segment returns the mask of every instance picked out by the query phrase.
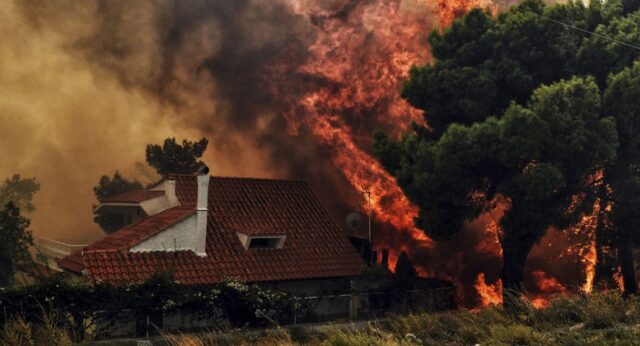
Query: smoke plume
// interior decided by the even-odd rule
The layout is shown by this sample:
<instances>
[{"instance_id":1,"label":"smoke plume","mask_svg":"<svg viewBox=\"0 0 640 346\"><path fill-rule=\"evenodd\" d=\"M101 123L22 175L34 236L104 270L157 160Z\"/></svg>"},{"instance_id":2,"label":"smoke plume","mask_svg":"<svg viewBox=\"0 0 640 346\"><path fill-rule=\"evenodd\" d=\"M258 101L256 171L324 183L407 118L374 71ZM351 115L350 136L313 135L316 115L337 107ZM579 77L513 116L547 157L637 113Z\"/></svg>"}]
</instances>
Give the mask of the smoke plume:
<instances>
[{"instance_id":1,"label":"smoke plume","mask_svg":"<svg viewBox=\"0 0 640 346\"><path fill-rule=\"evenodd\" d=\"M412 224L416 209L408 202L393 180L370 155L372 131L381 128L397 135L407 130L412 121L422 122L422 115L398 96L410 66L429 62L427 33L477 5L487 5L480 0L432 1L418 0L165 0L143 1L109 0L8 0L0 3L0 32L4 33L0 56L0 178L14 173L37 178L42 187L35 200L37 211L31 215L35 235L77 242L95 240L103 235L92 220L91 207L95 200L91 191L101 174L111 174L118 168L126 176L148 182L153 179L144 164L144 146L149 143L159 143L166 137L197 139L205 135L211 143L204 157L215 175L295 178L308 180L339 224L353 210L374 213L377 247L390 247L390 263L405 249L422 273L455 280L467 305L478 303L472 289L480 272L490 285L499 278L500 253L495 222L489 215L473 222L450 242L435 244ZM529 272L545 270L538 251Z\"/></svg>"}]
</instances>

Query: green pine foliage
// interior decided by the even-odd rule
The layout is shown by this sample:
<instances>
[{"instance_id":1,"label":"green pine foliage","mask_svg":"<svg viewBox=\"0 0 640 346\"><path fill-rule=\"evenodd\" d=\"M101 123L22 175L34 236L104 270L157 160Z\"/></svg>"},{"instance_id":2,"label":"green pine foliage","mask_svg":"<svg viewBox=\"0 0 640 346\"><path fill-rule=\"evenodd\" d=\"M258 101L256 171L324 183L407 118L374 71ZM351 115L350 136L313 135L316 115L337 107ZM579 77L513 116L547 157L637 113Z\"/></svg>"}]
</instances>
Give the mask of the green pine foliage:
<instances>
[{"instance_id":1,"label":"green pine foliage","mask_svg":"<svg viewBox=\"0 0 640 346\"><path fill-rule=\"evenodd\" d=\"M15 174L9 178L5 179L4 183L0 187L0 206L4 206L8 203L11 202L17 207L24 211L32 212L36 209L32 201L35 194L40 189L40 185L35 178L22 178L19 174Z\"/></svg>"},{"instance_id":2,"label":"green pine foliage","mask_svg":"<svg viewBox=\"0 0 640 346\"><path fill-rule=\"evenodd\" d=\"M0 287L6 287L12 285L14 281L14 276L19 269L23 269L31 264L32 260L28 250L33 244L33 239L31 231L29 230L30 220L22 216L18 207L13 204L13 202L8 202L0 212Z\"/></svg>"},{"instance_id":3,"label":"green pine foliage","mask_svg":"<svg viewBox=\"0 0 640 346\"><path fill-rule=\"evenodd\" d=\"M200 159L206 150L208 145L208 141L205 137L198 141L192 142L185 139L181 144L176 142L175 138L166 138L162 146L153 144L146 145L146 160L151 167L155 168L158 174L162 176L173 173L180 174L194 174L204 163Z\"/></svg>"},{"instance_id":4,"label":"green pine foliage","mask_svg":"<svg viewBox=\"0 0 640 346\"><path fill-rule=\"evenodd\" d=\"M105 175L101 176L97 185L93 189L95 195L98 203L105 198L117 195L129 191L141 189L143 188L142 184L136 180L130 181L122 176L119 171L116 171L112 177ZM109 234L123 227L123 216L119 214L103 214L94 216L94 222L98 224L102 230Z\"/></svg>"},{"instance_id":5,"label":"green pine foliage","mask_svg":"<svg viewBox=\"0 0 640 346\"><path fill-rule=\"evenodd\" d=\"M501 202L507 207L500 222L503 253L502 281L505 287L521 290L522 274L528 253L549 227L567 228L592 212L595 200L616 205L603 224L611 225L619 239L618 251L629 293L636 292L629 247L637 231L636 215L640 215L634 191L640 191L639 149L635 143L640 136L640 126L635 126L640 113L635 61L639 50L580 30L589 30L640 47L640 15L633 1L592 1L588 6L580 2L547 5L539 0L526 0L495 16L483 9L473 9L442 31L434 31L428 38L434 61L423 66L413 67L401 94L413 106L423 110L427 126L414 125L413 131L398 140L378 131L375 135L374 152L384 167L395 177L409 199L421 209L415 224L436 240L448 239L466 223ZM595 179L596 172L604 172L604 179Z\"/></svg>"}]
</instances>

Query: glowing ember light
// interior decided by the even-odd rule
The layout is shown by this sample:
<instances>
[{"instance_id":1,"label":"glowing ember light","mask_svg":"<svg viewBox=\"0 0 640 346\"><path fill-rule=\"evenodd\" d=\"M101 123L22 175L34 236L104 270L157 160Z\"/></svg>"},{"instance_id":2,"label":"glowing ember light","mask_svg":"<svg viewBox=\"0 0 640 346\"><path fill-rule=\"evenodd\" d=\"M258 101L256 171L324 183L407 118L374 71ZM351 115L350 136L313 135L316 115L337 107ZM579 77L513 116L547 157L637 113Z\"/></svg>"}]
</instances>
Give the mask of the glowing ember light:
<instances>
[{"instance_id":1,"label":"glowing ember light","mask_svg":"<svg viewBox=\"0 0 640 346\"><path fill-rule=\"evenodd\" d=\"M613 278L618 288L621 292L624 291L624 280L621 272L621 268L619 266L614 274L613 272Z\"/></svg>"},{"instance_id":2,"label":"glowing ember light","mask_svg":"<svg viewBox=\"0 0 640 346\"><path fill-rule=\"evenodd\" d=\"M331 162L344 176L355 191L362 191L365 185L370 192L370 206L363 198L359 207L366 211L371 211L377 221L392 226L395 234L374 238L376 248L389 248L388 266L393 269L400 253L406 250L411 258L417 248L426 249L436 248L434 242L413 224L419 210L406 197L393 178L370 153L373 129L380 128L393 135L398 135L408 130L412 122L423 123L422 112L413 108L401 98L398 91L407 77L410 66L425 64L430 58L424 34L434 29L433 13L442 27L473 7L491 5L487 0L439 0L436 4L422 0L409 2L397 0L360 2L337 2L332 5L300 0L288 0L292 12L307 18L316 28L314 43L308 46L305 63L291 71L285 62L276 63L268 77L268 87L287 107L284 113L290 133L296 134L305 129L327 147ZM476 244L474 250L487 256L502 257L498 221L508 203L501 200L493 215L482 215L481 219L487 222L481 241ZM565 254L581 256L586 276L583 291L592 291L595 268L595 245L591 239L588 243L572 246ZM489 285L485 282L485 273L481 271L476 278L475 287L483 306L502 303L502 281ZM279 79L290 74L302 75L308 85L296 86L295 92L289 93ZM578 236L590 231L594 221L590 218L570 231ZM543 275L540 279L543 292L551 287L564 288L557 280ZM416 268L421 275L428 275L429 263L416 262ZM438 277L455 280L459 279L441 271ZM547 298L535 297L536 304L542 306ZM473 284L473 276L469 277L468 288Z\"/></svg>"},{"instance_id":3,"label":"glowing ember light","mask_svg":"<svg viewBox=\"0 0 640 346\"><path fill-rule=\"evenodd\" d=\"M539 290L543 293L549 294L556 293L566 293L567 289L561 284L559 282L556 278L547 276L546 272L540 271L535 271L531 274L535 280L536 285Z\"/></svg>"},{"instance_id":4,"label":"glowing ember light","mask_svg":"<svg viewBox=\"0 0 640 346\"><path fill-rule=\"evenodd\" d=\"M568 292L565 286L560 283L556 278L549 276L543 271L538 270L531 273L537 289L540 293L529 296L529 302L536 308L543 308L549 306L550 302L549 298L561 294L565 294Z\"/></svg>"},{"instance_id":5,"label":"glowing ember light","mask_svg":"<svg viewBox=\"0 0 640 346\"><path fill-rule=\"evenodd\" d=\"M591 243L586 254L584 255L583 259L583 263L585 263L585 268L586 280L582 288L585 293L591 293L593 289L594 280L595 276L596 256L596 243L594 239Z\"/></svg>"},{"instance_id":6,"label":"glowing ember light","mask_svg":"<svg viewBox=\"0 0 640 346\"><path fill-rule=\"evenodd\" d=\"M290 105L290 111L285 115L291 132L295 134L303 126L311 130L314 136L331 149L331 160L344 175L355 191L361 191L366 185L370 191L371 209L377 220L392 226L399 232L407 233L413 244L395 242L391 239L377 239L376 247L389 247L389 266L393 268L400 252L414 246L430 248L433 244L423 231L415 228L414 219L418 214L418 208L410 203L391 175L366 150L371 144L371 128L384 128L397 135L408 130L412 122L423 123L422 112L413 108L400 97L398 90L407 76L410 65L427 63L429 56L423 34L433 29L433 20L430 16L429 4L417 2L409 7L402 1L361 2L349 7L332 8L300 1L291 1L291 7L294 12L307 17L318 27L316 40L308 49L307 61L294 72L324 82L315 84L300 97L287 101L287 95L281 95ZM418 264L416 269L423 275L427 275L425 269ZM368 205L363 201L361 207L367 211ZM354 124L354 119L362 123Z\"/></svg>"},{"instance_id":7,"label":"glowing ember light","mask_svg":"<svg viewBox=\"0 0 640 346\"><path fill-rule=\"evenodd\" d=\"M547 298L543 297L535 297L530 299L530 302L533 307L538 309L547 307L550 305L550 301Z\"/></svg>"},{"instance_id":8,"label":"glowing ember light","mask_svg":"<svg viewBox=\"0 0 640 346\"><path fill-rule=\"evenodd\" d=\"M481 305L484 307L495 305L502 305L502 282L503 281L499 280L495 283L491 285L487 284L485 278L485 273L479 273L477 278L475 287L478 293L481 300Z\"/></svg>"}]
</instances>

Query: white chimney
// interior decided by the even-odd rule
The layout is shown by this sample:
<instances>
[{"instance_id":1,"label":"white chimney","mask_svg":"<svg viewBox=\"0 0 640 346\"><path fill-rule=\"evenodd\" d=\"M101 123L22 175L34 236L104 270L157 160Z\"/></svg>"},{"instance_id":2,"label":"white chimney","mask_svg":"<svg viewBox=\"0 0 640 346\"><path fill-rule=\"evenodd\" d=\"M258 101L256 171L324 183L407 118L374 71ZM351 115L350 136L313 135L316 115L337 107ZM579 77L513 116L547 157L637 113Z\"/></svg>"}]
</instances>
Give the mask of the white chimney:
<instances>
[{"instance_id":1,"label":"white chimney","mask_svg":"<svg viewBox=\"0 0 640 346\"><path fill-rule=\"evenodd\" d=\"M167 199L169 207L173 207L179 205L179 202L177 198L175 189L176 185L176 181L172 178L168 178L165 182L165 195Z\"/></svg>"},{"instance_id":2,"label":"white chimney","mask_svg":"<svg viewBox=\"0 0 640 346\"><path fill-rule=\"evenodd\" d=\"M206 256L206 239L207 227L208 205L209 183L210 178L208 167L204 166L198 170L197 179L197 203L196 208L197 212L196 231L196 242L195 251L198 256Z\"/></svg>"}]
</instances>

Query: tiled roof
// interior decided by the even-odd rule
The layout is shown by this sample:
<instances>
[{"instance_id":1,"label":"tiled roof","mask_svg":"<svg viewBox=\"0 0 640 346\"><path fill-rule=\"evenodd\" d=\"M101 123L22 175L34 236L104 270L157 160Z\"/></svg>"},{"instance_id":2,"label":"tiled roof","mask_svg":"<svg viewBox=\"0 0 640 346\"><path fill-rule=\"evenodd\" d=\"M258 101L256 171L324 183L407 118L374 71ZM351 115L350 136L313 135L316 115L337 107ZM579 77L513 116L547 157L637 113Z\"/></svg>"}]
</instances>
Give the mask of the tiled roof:
<instances>
[{"instance_id":1,"label":"tiled roof","mask_svg":"<svg viewBox=\"0 0 640 346\"><path fill-rule=\"evenodd\" d=\"M215 275L215 269L210 261L203 257L196 256L192 251L185 251L165 252L161 251L144 253L113 250L91 250L83 253L83 258L91 279L94 283L105 282L116 284L121 284L129 282L140 282L156 273L165 272L171 272L177 281L184 284L204 284L219 280Z\"/></svg>"},{"instance_id":2,"label":"tiled roof","mask_svg":"<svg viewBox=\"0 0 640 346\"><path fill-rule=\"evenodd\" d=\"M159 191L142 189L133 190L124 192L116 195L103 198L99 201L102 203L138 203L150 199L164 195L164 191Z\"/></svg>"},{"instance_id":3,"label":"tiled roof","mask_svg":"<svg viewBox=\"0 0 640 346\"><path fill-rule=\"evenodd\" d=\"M101 240L58 261L59 266L68 270L79 273L84 269L82 257L82 252L107 249L116 250L125 250L156 234L195 213L195 207L191 205L172 207L171 208L149 217L143 219L138 222L129 225L107 236Z\"/></svg>"},{"instance_id":4,"label":"tiled roof","mask_svg":"<svg viewBox=\"0 0 640 346\"><path fill-rule=\"evenodd\" d=\"M240 233L251 236L286 236L286 232L282 230L275 229L267 227L250 227L243 225L239 227L231 228L232 231Z\"/></svg>"},{"instance_id":5,"label":"tiled roof","mask_svg":"<svg viewBox=\"0 0 640 346\"><path fill-rule=\"evenodd\" d=\"M130 253L125 250L157 232L159 225L178 221L170 217L166 223L154 221L161 213L147 218L107 237L103 240L85 249L83 266L92 280L115 282L142 280L156 271L172 267L174 275L181 283L214 283L225 277L232 277L251 282L351 276L359 274L365 265L354 249L305 182L299 181L212 177L209 184L206 257L199 257L191 251ZM263 234L286 235L285 247L279 249L245 249L236 235L238 231L252 235ZM190 206L191 213L197 197L197 184L194 176L176 175L176 194L182 206ZM71 258L69 267L64 264L67 258L59 265L75 272Z\"/></svg>"}]
</instances>

